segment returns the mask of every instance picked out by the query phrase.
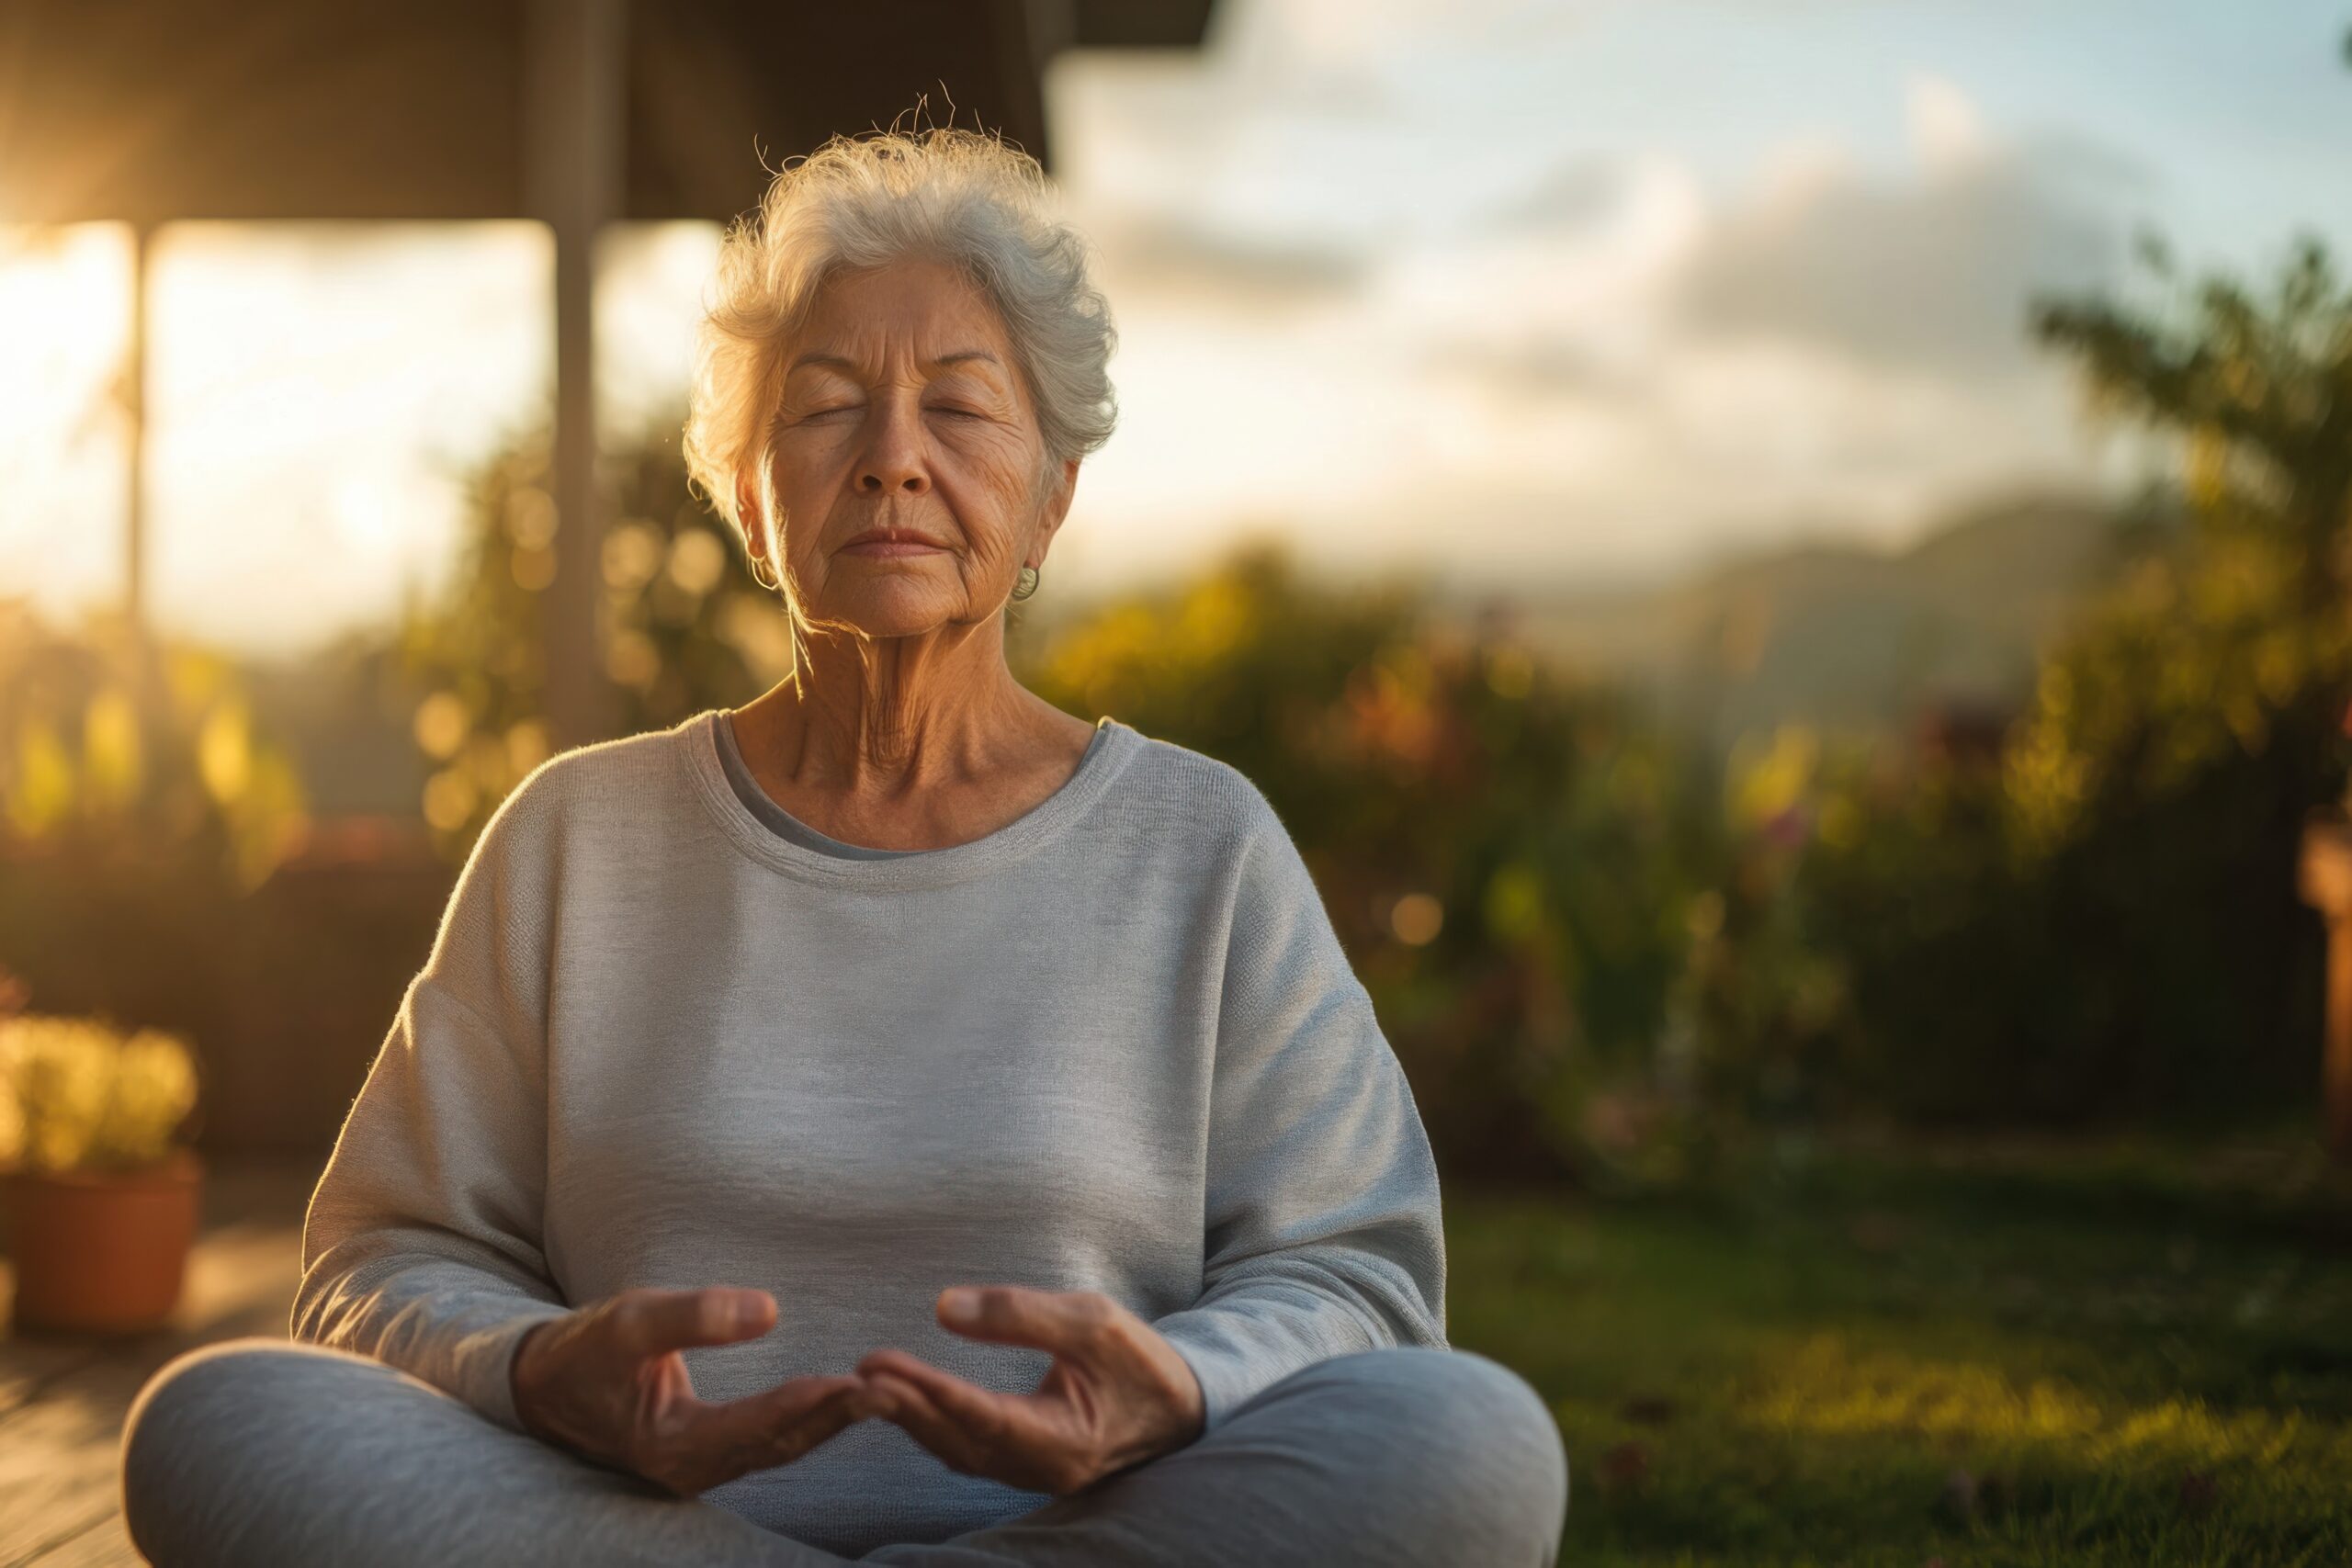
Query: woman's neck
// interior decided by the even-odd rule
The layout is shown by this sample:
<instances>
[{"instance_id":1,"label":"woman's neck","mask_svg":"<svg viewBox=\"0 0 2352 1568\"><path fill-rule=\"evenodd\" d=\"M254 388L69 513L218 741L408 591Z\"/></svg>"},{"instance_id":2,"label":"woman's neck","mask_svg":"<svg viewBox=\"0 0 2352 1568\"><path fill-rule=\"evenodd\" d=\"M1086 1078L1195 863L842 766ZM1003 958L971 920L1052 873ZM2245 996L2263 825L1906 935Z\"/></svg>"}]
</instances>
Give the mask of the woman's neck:
<instances>
[{"instance_id":1,"label":"woman's neck","mask_svg":"<svg viewBox=\"0 0 2352 1568\"><path fill-rule=\"evenodd\" d=\"M799 670L732 716L740 748L758 784L796 817L833 836L877 847L917 848L974 837L1019 816L1066 783L1084 755L1094 728L1023 688L1004 662L1001 634L947 646L933 638L807 638Z\"/></svg>"}]
</instances>

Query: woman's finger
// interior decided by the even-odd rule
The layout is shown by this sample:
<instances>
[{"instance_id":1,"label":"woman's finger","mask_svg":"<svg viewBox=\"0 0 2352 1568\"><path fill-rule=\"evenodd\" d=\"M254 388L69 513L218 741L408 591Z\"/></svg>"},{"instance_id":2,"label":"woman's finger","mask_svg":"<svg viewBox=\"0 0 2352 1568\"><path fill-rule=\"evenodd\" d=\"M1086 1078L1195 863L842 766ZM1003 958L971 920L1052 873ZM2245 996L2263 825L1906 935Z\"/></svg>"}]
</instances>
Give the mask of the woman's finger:
<instances>
[{"instance_id":1,"label":"woman's finger","mask_svg":"<svg viewBox=\"0 0 2352 1568\"><path fill-rule=\"evenodd\" d=\"M1044 1403L1035 1394L1009 1394L985 1389L928 1364L920 1363L915 1380L943 1416L958 1423L994 1450L1042 1457L1063 1445L1063 1427L1046 1418Z\"/></svg>"},{"instance_id":2,"label":"woman's finger","mask_svg":"<svg viewBox=\"0 0 2352 1568\"><path fill-rule=\"evenodd\" d=\"M970 1338L1050 1350L1084 1359L1099 1352L1114 1333L1124 1309L1103 1293L1092 1292L1051 1292L1013 1285L957 1286L943 1292L934 1307L939 1323L952 1331Z\"/></svg>"},{"instance_id":3,"label":"woman's finger","mask_svg":"<svg viewBox=\"0 0 2352 1568\"><path fill-rule=\"evenodd\" d=\"M979 1387L920 1361L911 1378L883 1371L876 1378L915 1389L932 1413L958 1429L981 1467L978 1472L1019 1485L1060 1494L1084 1484L1089 1476L1089 1447L1063 1405L1039 1396L1005 1394Z\"/></svg>"},{"instance_id":4,"label":"woman's finger","mask_svg":"<svg viewBox=\"0 0 2352 1568\"><path fill-rule=\"evenodd\" d=\"M914 1381L939 1370L908 1352L890 1348L879 1348L865 1353L852 1370L857 1375L870 1379L875 1373L886 1373Z\"/></svg>"},{"instance_id":5,"label":"woman's finger","mask_svg":"<svg viewBox=\"0 0 2352 1568\"><path fill-rule=\"evenodd\" d=\"M775 1302L766 1292L747 1289L709 1288L685 1291L632 1290L614 1298L606 1310L617 1345L630 1355L653 1356L688 1348L728 1344L764 1335L775 1325L777 1312Z\"/></svg>"},{"instance_id":6,"label":"woman's finger","mask_svg":"<svg viewBox=\"0 0 2352 1568\"><path fill-rule=\"evenodd\" d=\"M725 1478L796 1461L864 1416L867 1391L863 1381L847 1375L796 1378L767 1391L724 1403L702 1404L688 1415L677 1435L680 1442L724 1458Z\"/></svg>"},{"instance_id":7,"label":"woman's finger","mask_svg":"<svg viewBox=\"0 0 2352 1568\"><path fill-rule=\"evenodd\" d=\"M947 1417L937 1406L926 1390L909 1381L884 1373L868 1378L868 1384L883 1401L876 1414L900 1427L951 1468L967 1474L989 1476L986 1453L965 1426Z\"/></svg>"},{"instance_id":8,"label":"woman's finger","mask_svg":"<svg viewBox=\"0 0 2352 1568\"><path fill-rule=\"evenodd\" d=\"M797 1401L778 1401L776 1414L769 1420L762 1469L792 1462L868 1415L868 1392L863 1381L853 1377L829 1378L819 1380L799 1380L830 1385Z\"/></svg>"},{"instance_id":9,"label":"woman's finger","mask_svg":"<svg viewBox=\"0 0 2352 1568\"><path fill-rule=\"evenodd\" d=\"M845 1374L794 1378L767 1390L722 1403L703 1404L689 1418L694 1427L707 1430L766 1435L805 1422L829 1420L837 1414L849 1420L861 1417L867 1391L864 1379Z\"/></svg>"},{"instance_id":10,"label":"woman's finger","mask_svg":"<svg viewBox=\"0 0 2352 1568\"><path fill-rule=\"evenodd\" d=\"M1009 1394L985 1389L918 1359L895 1359L876 1369L880 1375L915 1385L943 1415L991 1443L1001 1443L1013 1437L1024 1426L1034 1430L1034 1417L1024 1421L1035 1396Z\"/></svg>"}]
</instances>

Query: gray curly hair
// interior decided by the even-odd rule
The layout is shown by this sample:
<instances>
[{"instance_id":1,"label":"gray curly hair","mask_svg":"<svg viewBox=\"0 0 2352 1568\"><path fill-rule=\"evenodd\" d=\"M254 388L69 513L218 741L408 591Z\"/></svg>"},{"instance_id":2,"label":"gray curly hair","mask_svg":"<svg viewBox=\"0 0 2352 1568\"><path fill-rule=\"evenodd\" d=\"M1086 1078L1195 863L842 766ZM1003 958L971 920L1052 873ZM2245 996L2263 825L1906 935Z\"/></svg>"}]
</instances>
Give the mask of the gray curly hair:
<instances>
[{"instance_id":1,"label":"gray curly hair","mask_svg":"<svg viewBox=\"0 0 2352 1568\"><path fill-rule=\"evenodd\" d=\"M731 224L718 254L716 296L698 326L684 447L690 479L741 535L737 480L748 469L763 488L768 430L781 390L782 347L807 320L820 286L835 269L870 267L910 258L944 260L959 267L986 295L1001 317L1035 411L1045 449L1035 484L1041 496L1062 463L1097 450L1114 433L1117 402L1105 367L1117 344L1108 302L1089 278L1089 244L1051 211L1052 186L1036 159L993 135L947 127L836 137L777 172L757 212Z\"/></svg>"}]
</instances>

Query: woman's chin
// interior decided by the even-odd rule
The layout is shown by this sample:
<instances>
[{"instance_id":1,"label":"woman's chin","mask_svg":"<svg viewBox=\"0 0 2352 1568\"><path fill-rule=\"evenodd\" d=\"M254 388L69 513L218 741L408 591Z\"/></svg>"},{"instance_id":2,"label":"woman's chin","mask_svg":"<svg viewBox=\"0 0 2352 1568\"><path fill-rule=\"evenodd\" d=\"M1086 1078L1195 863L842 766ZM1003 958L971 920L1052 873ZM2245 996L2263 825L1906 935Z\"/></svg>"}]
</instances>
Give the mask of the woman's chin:
<instances>
[{"instance_id":1,"label":"woman's chin","mask_svg":"<svg viewBox=\"0 0 2352 1568\"><path fill-rule=\"evenodd\" d=\"M828 583L824 602L817 610L818 618L846 620L872 637L902 637L934 630L951 620L961 618L967 599L959 581L932 571L918 570L859 574L857 579L838 571Z\"/></svg>"}]
</instances>

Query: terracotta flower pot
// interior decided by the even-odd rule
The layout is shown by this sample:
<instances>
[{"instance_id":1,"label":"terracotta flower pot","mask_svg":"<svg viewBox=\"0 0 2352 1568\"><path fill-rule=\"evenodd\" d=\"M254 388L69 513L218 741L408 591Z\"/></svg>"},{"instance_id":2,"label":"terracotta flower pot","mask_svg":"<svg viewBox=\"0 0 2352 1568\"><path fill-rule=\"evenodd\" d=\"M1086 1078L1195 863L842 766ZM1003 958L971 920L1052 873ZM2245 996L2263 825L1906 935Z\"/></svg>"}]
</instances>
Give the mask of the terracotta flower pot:
<instances>
[{"instance_id":1,"label":"terracotta flower pot","mask_svg":"<svg viewBox=\"0 0 2352 1568\"><path fill-rule=\"evenodd\" d=\"M198 1230L202 1167L197 1156L183 1147L156 1166L123 1172L53 1172L16 1168L4 1179L16 1287L12 1325L18 1329L131 1334L159 1327L171 1318L180 1301L188 1255Z\"/></svg>"}]
</instances>

